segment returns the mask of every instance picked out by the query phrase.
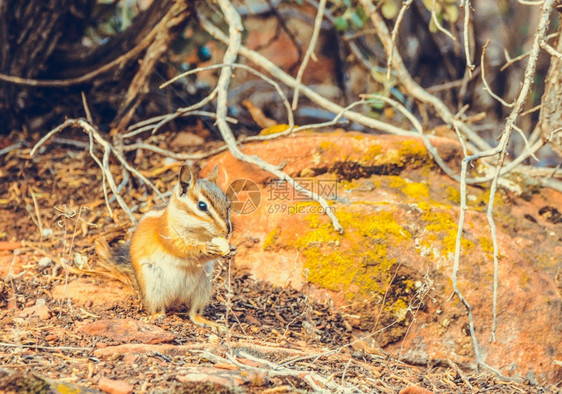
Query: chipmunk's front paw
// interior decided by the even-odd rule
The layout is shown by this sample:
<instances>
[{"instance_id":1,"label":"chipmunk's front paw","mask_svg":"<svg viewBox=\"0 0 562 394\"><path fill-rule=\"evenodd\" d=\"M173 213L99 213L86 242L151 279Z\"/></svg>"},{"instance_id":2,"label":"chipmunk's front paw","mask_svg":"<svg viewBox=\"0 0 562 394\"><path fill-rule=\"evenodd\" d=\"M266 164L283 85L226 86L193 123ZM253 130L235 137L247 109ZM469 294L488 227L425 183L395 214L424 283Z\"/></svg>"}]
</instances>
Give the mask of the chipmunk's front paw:
<instances>
[{"instance_id":1,"label":"chipmunk's front paw","mask_svg":"<svg viewBox=\"0 0 562 394\"><path fill-rule=\"evenodd\" d=\"M206 242L205 244L205 248L204 252L206 255L213 256L222 256L220 247L215 244L211 242Z\"/></svg>"},{"instance_id":2,"label":"chipmunk's front paw","mask_svg":"<svg viewBox=\"0 0 562 394\"><path fill-rule=\"evenodd\" d=\"M233 246L229 246L230 250L229 253L225 256L223 257L227 258L234 257L237 253L237 248Z\"/></svg>"}]
</instances>

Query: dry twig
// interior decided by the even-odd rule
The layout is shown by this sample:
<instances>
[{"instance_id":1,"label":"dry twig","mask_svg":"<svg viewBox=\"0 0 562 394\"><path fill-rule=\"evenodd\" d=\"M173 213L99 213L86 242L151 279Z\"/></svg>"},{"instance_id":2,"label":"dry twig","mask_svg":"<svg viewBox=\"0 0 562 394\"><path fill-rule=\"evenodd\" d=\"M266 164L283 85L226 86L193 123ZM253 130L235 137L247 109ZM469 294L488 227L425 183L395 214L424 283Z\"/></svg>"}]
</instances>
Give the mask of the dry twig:
<instances>
[{"instance_id":1,"label":"dry twig","mask_svg":"<svg viewBox=\"0 0 562 394\"><path fill-rule=\"evenodd\" d=\"M508 103L500 97L494 93L488 84L486 79L485 72L485 58L486 50L490 40L488 39L482 49L481 58L481 78L484 85L484 90L486 90L494 99L498 101L503 105L509 108L513 108L516 103Z\"/></svg>"},{"instance_id":2,"label":"dry twig","mask_svg":"<svg viewBox=\"0 0 562 394\"><path fill-rule=\"evenodd\" d=\"M75 85L90 81L100 75L114 68L124 64L131 59L136 57L151 44L156 34L156 29L153 29L139 44L129 51L106 64L98 68L79 77L61 80L39 80L6 75L4 74L0 74L0 80L6 81L14 84L41 87L63 87Z\"/></svg>"},{"instance_id":3,"label":"dry twig","mask_svg":"<svg viewBox=\"0 0 562 394\"><path fill-rule=\"evenodd\" d=\"M265 57L258 53L249 49L242 45L239 46L239 54L245 57L253 63L258 65L287 86L291 88L295 88L297 84L295 79L278 67ZM413 136L416 134L395 126L369 117L353 111L346 111L346 118L357 123L379 131L397 135L408 136ZM305 85L301 85L300 91L302 94L323 108L335 114L340 113L344 108L327 99ZM216 39L226 44L229 42L228 37L202 15L198 15L202 27L212 36Z\"/></svg>"},{"instance_id":4,"label":"dry twig","mask_svg":"<svg viewBox=\"0 0 562 394\"><path fill-rule=\"evenodd\" d=\"M472 55L470 47L469 37L470 29L469 31L470 25L470 10L471 6L470 4L470 0L461 0L460 7L464 7L463 32L463 37L465 53L466 63L467 69L470 76L475 68L475 66L472 62Z\"/></svg>"},{"instance_id":5,"label":"dry twig","mask_svg":"<svg viewBox=\"0 0 562 394\"><path fill-rule=\"evenodd\" d=\"M279 180L288 182L296 191L305 195L320 203L325 212L331 219L335 229L340 232L344 231L338 220L333 213L331 208L323 197L303 187L291 177L285 173L278 167L268 163L256 156L249 156L243 153L239 148L228 124L226 121L227 109L227 94L233 67L223 67L217 85L217 125L225 142L233 156L239 160L253 164L262 169L267 171L276 176ZM223 63L228 64L233 64L237 56L241 43L241 33L243 28L240 16L230 2L226 0L219 0L219 5L229 26L229 35L228 46L224 56Z\"/></svg>"},{"instance_id":6,"label":"dry twig","mask_svg":"<svg viewBox=\"0 0 562 394\"><path fill-rule=\"evenodd\" d=\"M57 133L68 127L77 127L83 130L90 138L90 154L101 170L103 175L103 185L106 205L111 216L114 217L109 203L106 186L106 180L109 185L112 192L120 206L135 226L137 222L132 213L120 194L109 166L109 158L111 153L114 153L124 167L128 169L132 168L126 161L120 152L110 143L102 137L100 132L92 125L84 119L69 119L46 134L33 148L30 153L30 156L34 156L38 149L48 140ZM101 160L94 154L93 145L94 141L98 143L104 150L103 160ZM157 190L155 186L137 171L133 169L136 176L141 175L142 179L146 180L151 187ZM161 196L161 194L158 190L158 195Z\"/></svg>"},{"instance_id":7,"label":"dry twig","mask_svg":"<svg viewBox=\"0 0 562 394\"><path fill-rule=\"evenodd\" d=\"M437 15L435 11L436 1L437 0L433 0L432 6L431 13L432 20L435 25L439 31L440 31L450 38L451 40L456 41L456 38L447 30L441 25L437 17Z\"/></svg>"},{"instance_id":8,"label":"dry twig","mask_svg":"<svg viewBox=\"0 0 562 394\"><path fill-rule=\"evenodd\" d=\"M526 68L523 84L513 109L507 120L500 136L500 141L497 147L474 155L465 157L461 164L461 174L460 191L461 199L452 278L455 293L467 309L469 320L469 326L477 362L502 377L500 372L485 363L480 350L474 327L474 321L471 307L458 287L458 276L461 247L461 242L464 226L465 212L467 208L466 201L466 180L468 163L484 157L499 155L498 162L490 189L490 198L488 204L487 214L493 245L494 273L493 308L493 324L491 338L495 341L495 333L497 326L497 303L498 281L498 248L495 224L493 217L494 200L504 160L507 153L507 145L510 139L514 125L522 110L531 86L540 49L540 43L544 38L548 27L550 14L555 0L546 0L543 7L539 24L530 53L529 61Z\"/></svg>"},{"instance_id":9,"label":"dry twig","mask_svg":"<svg viewBox=\"0 0 562 394\"><path fill-rule=\"evenodd\" d=\"M455 118L447 106L437 97L430 94L415 82L407 70L400 55L395 47L393 47L390 33L383 19L374 9L374 7L369 0L361 0L361 3L369 16L386 51L394 51L392 65L394 69L400 76L400 81L408 93L416 99L433 107L441 119L448 124L452 124ZM486 150L492 148L487 142L462 121L457 120L457 124L463 135L479 148Z\"/></svg>"},{"instance_id":10,"label":"dry twig","mask_svg":"<svg viewBox=\"0 0 562 394\"><path fill-rule=\"evenodd\" d=\"M297 73L296 82L292 104L292 110L296 110L298 104L299 90L302 82L302 78L305 70L310 58L314 56L314 52L320 31L322 21L327 0L320 0L314 25L313 32L309 45L302 62Z\"/></svg>"},{"instance_id":11,"label":"dry twig","mask_svg":"<svg viewBox=\"0 0 562 394\"><path fill-rule=\"evenodd\" d=\"M389 49L387 49L387 79L390 80L391 76L393 58L394 54L394 50L396 43L397 38L400 25L404 17L405 13L410 6L412 4L413 0L404 1L400 10L397 17L391 36L391 44Z\"/></svg>"}]
</instances>

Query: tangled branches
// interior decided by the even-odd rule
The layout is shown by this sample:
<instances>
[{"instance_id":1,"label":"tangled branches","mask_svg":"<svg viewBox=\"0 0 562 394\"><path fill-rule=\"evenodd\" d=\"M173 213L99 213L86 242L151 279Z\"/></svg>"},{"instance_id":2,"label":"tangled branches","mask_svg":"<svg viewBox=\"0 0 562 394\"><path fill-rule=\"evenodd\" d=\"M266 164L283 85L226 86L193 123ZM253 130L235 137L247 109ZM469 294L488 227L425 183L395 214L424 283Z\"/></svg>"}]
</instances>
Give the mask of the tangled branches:
<instances>
[{"instance_id":1,"label":"tangled branches","mask_svg":"<svg viewBox=\"0 0 562 394\"><path fill-rule=\"evenodd\" d=\"M490 198L488 202L487 215L493 245L494 285L493 299L494 309L494 320L491 336L495 340L497 323L498 263L498 246L496 238L494 216L494 200L498 187L507 182L503 177L511 171L539 174L542 184L562 190L559 172L555 171L546 177L547 170L522 165L526 160L532 157L549 141L559 145L562 125L546 121L553 119L545 112L558 110L545 107L541 108L541 120L528 139L518 124L524 113L524 106L534 81L539 54L543 51L552 57L552 70L559 66L562 56L560 52L560 32L558 36L558 46L549 44L548 28L554 8L559 2L552 0L537 2L541 9L538 27L534 35L520 89L514 102L509 103L494 93L488 83L485 59L486 46L482 50L479 68L473 63L474 43L470 40L471 20L471 1L463 1L463 42L466 70L460 85L465 87L478 73L486 91L503 106L511 110L496 138L499 142L494 144L482 137L471 125L466 106L455 112L444 101L421 86L408 71L397 45L401 23L413 1L404 1L393 28L389 29L379 10L368 0L360 1L386 54L387 68L384 73L389 81L393 75L403 92L421 107L429 109L446 125L454 131L464 151L460 175L449 168L432 144L431 139L415 114L401 102L382 95L367 92L357 101L347 106L342 106L324 97L302 81L309 60L313 59L320 27L324 18L333 19L325 1L311 2L317 10L312 37L296 77L290 75L258 52L242 44L243 23L240 14L229 0L217 0L221 14L228 27L228 33L223 32L206 14L206 10L198 10L200 26L215 39L227 46L221 64L194 69L171 80L161 87L167 86L179 78L213 68L221 71L218 81L212 92L199 101L168 114L142 121L125 129L131 118L130 110L117 127L119 132L111 142L104 138L91 122L81 119L68 120L47 134L32 151L32 155L50 137L66 127L79 127L90 137L90 154L102 171L107 208L111 212L107 186L134 224L135 218L119 194L119 189L108 165L111 154L129 172L154 190L157 195L162 195L153 184L128 163L125 152L145 149L179 160L199 160L225 150L238 159L251 164L290 184L293 188L321 204L337 231L344 231L329 205L321 196L305 188L283 171L283 165L274 165L256 156L248 156L241 151L240 145L246 142L282 137L306 129L326 127L345 119L378 132L421 138L435 161L447 175L459 182L461 200L452 277L455 293L465 306L469 316L470 331L478 364L497 371L487 365L480 350L471 307L457 285L461 261L467 184L490 182ZM227 102L234 68L243 69L255 75L274 87L286 111L288 126L284 131L271 135L248 137L238 140L234 136L230 124L237 122L228 116ZM169 122L184 116L209 116L214 117L225 146L197 155L174 153L145 142L131 142L131 138L146 132L156 132ZM403 115L413 125L413 130L363 115L356 107L370 104L375 100L382 101ZM295 127L294 112L301 97L334 114L331 121ZM512 161L508 161L508 146L515 132L524 136L525 148ZM469 165L477 160L486 167L486 176L470 178L468 174ZM447 37L455 39L436 19L434 0L431 14L436 28ZM281 84L293 91L292 107L286 96L285 89ZM94 147L95 143L103 149L103 159L97 157ZM216 102L216 112L208 111L204 108L211 102ZM139 81L130 88L138 92L143 81ZM147 53L144 59L152 59L160 53ZM260 71L244 63L239 58L254 64ZM359 59L358 49L351 46ZM507 60L512 63L522 58Z\"/></svg>"}]
</instances>

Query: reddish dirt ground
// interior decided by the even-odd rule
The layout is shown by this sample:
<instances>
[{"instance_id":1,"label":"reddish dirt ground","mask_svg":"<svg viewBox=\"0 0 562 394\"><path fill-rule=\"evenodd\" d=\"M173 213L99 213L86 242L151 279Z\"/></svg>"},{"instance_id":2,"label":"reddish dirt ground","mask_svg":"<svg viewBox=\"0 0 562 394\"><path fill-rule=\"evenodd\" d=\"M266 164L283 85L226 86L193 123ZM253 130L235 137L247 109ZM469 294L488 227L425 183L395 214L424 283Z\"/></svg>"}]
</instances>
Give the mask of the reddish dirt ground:
<instances>
[{"instance_id":1,"label":"reddish dirt ground","mask_svg":"<svg viewBox=\"0 0 562 394\"><path fill-rule=\"evenodd\" d=\"M110 218L104 204L100 172L88 154L79 149L53 144L31 160L28 147L0 157L0 361L0 391L20 391L39 392L50 389L61 392L75 389L112 392L171 391L209 392L290 392L343 389L368 392L403 393L488 391L505 393L550 391L534 381L508 382L486 373L464 370L455 364L409 365L391 358L367 340L357 338L343 315L328 303L313 302L304 291L278 287L252 279L247 272L229 270L228 261L216 268L213 301L206 311L206 317L227 326L227 331L218 332L193 325L181 310L170 313L161 320L147 321L137 294L119 282L104 276L97 269L93 243L96 237L102 236L111 240L125 238L129 222L114 202L114 219ZM174 181L179 164L170 164L158 157L139 154L131 160L164 191ZM123 193L130 206L137 206L136 216L155 205L149 189L131 182ZM122 173L115 165L114 174Z\"/></svg>"}]
</instances>

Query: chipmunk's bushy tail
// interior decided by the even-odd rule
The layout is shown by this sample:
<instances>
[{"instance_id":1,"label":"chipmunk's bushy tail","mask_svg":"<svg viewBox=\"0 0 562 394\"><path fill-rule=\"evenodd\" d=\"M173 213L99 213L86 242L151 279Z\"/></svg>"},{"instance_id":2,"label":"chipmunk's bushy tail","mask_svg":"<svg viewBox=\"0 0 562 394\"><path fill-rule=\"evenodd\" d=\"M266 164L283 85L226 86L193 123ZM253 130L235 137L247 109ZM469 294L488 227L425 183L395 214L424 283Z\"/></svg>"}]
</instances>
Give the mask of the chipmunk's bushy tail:
<instances>
[{"instance_id":1,"label":"chipmunk's bushy tail","mask_svg":"<svg viewBox=\"0 0 562 394\"><path fill-rule=\"evenodd\" d=\"M120 244L112 249L105 239L100 238L95 241L95 249L99 259L97 265L103 269L102 274L111 277L120 281L127 285L138 289L135 275L130 256L130 242Z\"/></svg>"}]
</instances>

